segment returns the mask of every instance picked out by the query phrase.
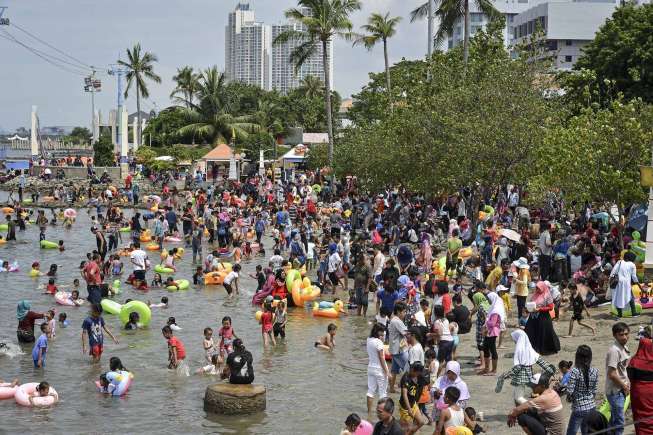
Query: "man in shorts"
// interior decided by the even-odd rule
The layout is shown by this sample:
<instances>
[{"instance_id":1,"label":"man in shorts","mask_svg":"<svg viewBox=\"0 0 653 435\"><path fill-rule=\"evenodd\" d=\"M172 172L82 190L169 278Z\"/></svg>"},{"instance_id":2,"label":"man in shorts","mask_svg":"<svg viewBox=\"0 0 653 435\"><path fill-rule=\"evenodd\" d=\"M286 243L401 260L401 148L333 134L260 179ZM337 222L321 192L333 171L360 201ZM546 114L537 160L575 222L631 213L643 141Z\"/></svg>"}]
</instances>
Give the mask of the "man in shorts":
<instances>
[{"instance_id":1,"label":"man in shorts","mask_svg":"<svg viewBox=\"0 0 653 435\"><path fill-rule=\"evenodd\" d=\"M422 395L422 389L426 387L429 383L422 374L424 369L423 364L418 361L412 364L407 372L402 377L400 383L401 390L400 405L400 423L406 434L411 435L417 432L424 424L428 423L428 419L422 414L417 404L417 399Z\"/></svg>"},{"instance_id":2,"label":"man in shorts","mask_svg":"<svg viewBox=\"0 0 653 435\"><path fill-rule=\"evenodd\" d=\"M130 255L130 260L133 266L134 280L132 284L135 288L145 290L147 289L146 272L148 262L148 258L147 253L140 248L140 243L137 241L133 243L134 249Z\"/></svg>"},{"instance_id":3,"label":"man in shorts","mask_svg":"<svg viewBox=\"0 0 653 435\"><path fill-rule=\"evenodd\" d=\"M405 303L401 302L397 302L394 306L393 313L388 329L389 333L389 351L392 356L391 374L389 380L389 392L394 393L396 376L402 373L405 369L408 362L408 356L405 347L405 337L407 329L403 321L406 315L407 307Z\"/></svg>"},{"instance_id":4,"label":"man in shorts","mask_svg":"<svg viewBox=\"0 0 653 435\"><path fill-rule=\"evenodd\" d=\"M106 327L104 320L101 316L101 306L92 303L91 308L90 316L85 319L82 325L82 348L83 354L86 354L86 342L88 339L89 353L92 357L93 362L99 362L103 349L103 331L107 333L117 345L118 341L113 335L110 330Z\"/></svg>"}]
</instances>

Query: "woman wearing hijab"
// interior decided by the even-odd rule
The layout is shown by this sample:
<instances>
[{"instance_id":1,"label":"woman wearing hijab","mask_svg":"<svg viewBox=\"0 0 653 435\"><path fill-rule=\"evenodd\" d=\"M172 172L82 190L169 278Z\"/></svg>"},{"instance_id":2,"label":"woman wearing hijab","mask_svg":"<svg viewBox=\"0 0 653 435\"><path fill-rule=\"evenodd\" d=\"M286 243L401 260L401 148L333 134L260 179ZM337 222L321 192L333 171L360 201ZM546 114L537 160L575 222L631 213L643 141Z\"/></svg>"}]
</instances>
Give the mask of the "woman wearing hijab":
<instances>
[{"instance_id":1,"label":"woman wearing hijab","mask_svg":"<svg viewBox=\"0 0 653 435\"><path fill-rule=\"evenodd\" d=\"M17 334L18 343L31 343L35 341L34 330L35 319L44 319L44 314L31 311L31 303L27 300L21 300L17 306L17 317L18 321Z\"/></svg>"},{"instance_id":2,"label":"woman wearing hijab","mask_svg":"<svg viewBox=\"0 0 653 435\"><path fill-rule=\"evenodd\" d=\"M610 278L617 277L618 281L617 286L612 289L612 306L616 309L618 317L624 316L622 311L628 304L630 307L633 316L636 307L632 291L632 283L638 283L638 279L636 273L636 267L634 263L636 258L635 254L631 252L627 252L624 256L623 260L618 261L610 273Z\"/></svg>"},{"instance_id":3,"label":"woman wearing hijab","mask_svg":"<svg viewBox=\"0 0 653 435\"><path fill-rule=\"evenodd\" d=\"M275 274L268 268L266 268L266 281L262 288L260 292L256 293L253 297L252 301L252 305L259 306L267 296L271 294L275 288L276 282ZM288 302L292 302L292 298L288 298ZM295 306L293 304L289 306Z\"/></svg>"},{"instance_id":4,"label":"woman wearing hijab","mask_svg":"<svg viewBox=\"0 0 653 435\"><path fill-rule=\"evenodd\" d=\"M485 295L482 292L478 291L473 294L472 298L474 305L474 307L471 312L470 317L477 313L476 326L476 342L478 351L480 352L479 357L479 370L483 371L485 367L484 363L483 350L484 333L483 330L488 312L490 308L490 305Z\"/></svg>"},{"instance_id":5,"label":"woman wearing hijab","mask_svg":"<svg viewBox=\"0 0 653 435\"><path fill-rule=\"evenodd\" d=\"M653 435L653 424L651 424L651 418L653 418L653 342L651 338L651 328L647 327L643 337L639 341L639 346L634 356L630 359L627 371L630 382L630 393L633 416L637 435ZM639 420L644 422L638 424Z\"/></svg>"},{"instance_id":6,"label":"woman wearing hijab","mask_svg":"<svg viewBox=\"0 0 653 435\"><path fill-rule=\"evenodd\" d=\"M478 372L479 375L490 376L496 375L498 360L498 356L496 344L497 339L501 333L501 325L505 325L506 315L504 304L502 299L494 292L489 292L487 297L491 305L487 315L484 327L483 353L484 361L484 368ZM490 366L490 356L491 358L491 369Z\"/></svg>"},{"instance_id":7,"label":"woman wearing hijab","mask_svg":"<svg viewBox=\"0 0 653 435\"><path fill-rule=\"evenodd\" d=\"M431 268L432 258L432 253L430 237L428 233L422 233L421 238L421 242L418 260L417 261L418 265L422 267L424 270L428 270Z\"/></svg>"},{"instance_id":8,"label":"woman wearing hijab","mask_svg":"<svg viewBox=\"0 0 653 435\"><path fill-rule=\"evenodd\" d=\"M530 315L525 327L525 331L533 348L542 355L551 355L560 351L560 345L558 337L555 332L549 312L554 308L553 298L550 291L550 284L546 281L539 281L536 286L535 292L531 298L531 302L535 302L535 310Z\"/></svg>"},{"instance_id":9,"label":"woman wearing hijab","mask_svg":"<svg viewBox=\"0 0 653 435\"><path fill-rule=\"evenodd\" d=\"M436 402L433 408L433 421L436 421L439 417L441 410L447 407L444 400L444 393L448 387L456 387L460 392L460 396L457 402L457 405L464 409L466 407L467 403L470 398L470 394L467 386L460 376L460 364L456 361L449 361L446 365L445 373L436 380L432 388L433 395L436 400Z\"/></svg>"}]
</instances>

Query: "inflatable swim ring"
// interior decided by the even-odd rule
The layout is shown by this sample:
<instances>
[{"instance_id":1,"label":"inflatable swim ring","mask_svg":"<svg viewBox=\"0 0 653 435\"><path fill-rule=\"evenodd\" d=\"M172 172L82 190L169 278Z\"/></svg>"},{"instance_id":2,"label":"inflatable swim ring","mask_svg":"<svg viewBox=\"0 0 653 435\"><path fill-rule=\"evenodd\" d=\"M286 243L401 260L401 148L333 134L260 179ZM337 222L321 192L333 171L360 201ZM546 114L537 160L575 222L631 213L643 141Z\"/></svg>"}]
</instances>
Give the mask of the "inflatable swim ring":
<instances>
[{"instance_id":1,"label":"inflatable swim ring","mask_svg":"<svg viewBox=\"0 0 653 435\"><path fill-rule=\"evenodd\" d=\"M642 309L648 309L653 308L653 297L647 297L649 298L645 298L646 302L642 302L641 298L636 299L636 308L637 306L637 305L641 305Z\"/></svg>"},{"instance_id":2,"label":"inflatable swim ring","mask_svg":"<svg viewBox=\"0 0 653 435\"><path fill-rule=\"evenodd\" d=\"M46 240L42 240L40 243L40 248L43 249L56 249L58 248L58 244L57 243Z\"/></svg>"},{"instance_id":3,"label":"inflatable swim ring","mask_svg":"<svg viewBox=\"0 0 653 435\"><path fill-rule=\"evenodd\" d=\"M24 199L23 199L22 203L27 204L31 204L33 202L31 198L26 198Z\"/></svg>"},{"instance_id":4,"label":"inflatable swim ring","mask_svg":"<svg viewBox=\"0 0 653 435\"><path fill-rule=\"evenodd\" d=\"M259 310L257 312L256 310L255 317L256 321L259 322L261 321L261 316L262 318L263 311Z\"/></svg>"},{"instance_id":5,"label":"inflatable swim ring","mask_svg":"<svg viewBox=\"0 0 653 435\"><path fill-rule=\"evenodd\" d=\"M14 213L14 209L10 207L3 207L1 210L2 212L6 214L10 214Z\"/></svg>"},{"instance_id":6,"label":"inflatable swim ring","mask_svg":"<svg viewBox=\"0 0 653 435\"><path fill-rule=\"evenodd\" d=\"M118 255L122 257L127 257L131 255L131 250L130 252L127 248L123 248L117 252Z\"/></svg>"},{"instance_id":7,"label":"inflatable swim ring","mask_svg":"<svg viewBox=\"0 0 653 435\"><path fill-rule=\"evenodd\" d=\"M446 429L445 434L446 435L473 435L473 433L470 429L465 426L451 426Z\"/></svg>"},{"instance_id":8,"label":"inflatable swim ring","mask_svg":"<svg viewBox=\"0 0 653 435\"><path fill-rule=\"evenodd\" d=\"M334 302L329 302L323 301L319 302L314 302L312 312L314 317L338 318L340 313L343 309L343 304L341 300Z\"/></svg>"},{"instance_id":9,"label":"inflatable swim ring","mask_svg":"<svg viewBox=\"0 0 653 435\"><path fill-rule=\"evenodd\" d=\"M176 243L178 243L182 241L182 239L175 237L170 236L166 236L164 239L165 242Z\"/></svg>"},{"instance_id":10,"label":"inflatable swim ring","mask_svg":"<svg viewBox=\"0 0 653 435\"><path fill-rule=\"evenodd\" d=\"M2 238L0 238L0 245L5 244L6 242L6 240Z\"/></svg>"},{"instance_id":11,"label":"inflatable swim ring","mask_svg":"<svg viewBox=\"0 0 653 435\"><path fill-rule=\"evenodd\" d=\"M12 398L14 398L16 390L17 390L18 386L14 386L12 387L10 383L0 383L0 400L4 400Z\"/></svg>"},{"instance_id":12,"label":"inflatable swim ring","mask_svg":"<svg viewBox=\"0 0 653 435\"><path fill-rule=\"evenodd\" d=\"M174 269L166 267L160 264L159 264L154 267L154 271L157 273L164 274L170 274L175 272Z\"/></svg>"},{"instance_id":13,"label":"inflatable swim ring","mask_svg":"<svg viewBox=\"0 0 653 435\"><path fill-rule=\"evenodd\" d=\"M189 287L189 281L184 279L180 279L182 280L176 280L177 285L175 286L170 286L166 287L168 291L174 291L187 290Z\"/></svg>"},{"instance_id":14,"label":"inflatable swim ring","mask_svg":"<svg viewBox=\"0 0 653 435\"><path fill-rule=\"evenodd\" d=\"M204 281L205 285L219 285L223 283L224 279L229 272L222 270L224 271L213 272L207 273L204 278Z\"/></svg>"},{"instance_id":15,"label":"inflatable swim ring","mask_svg":"<svg viewBox=\"0 0 653 435\"><path fill-rule=\"evenodd\" d=\"M146 249L150 251L156 251L160 249L160 245L159 245L155 243L151 243L146 246Z\"/></svg>"},{"instance_id":16,"label":"inflatable swim ring","mask_svg":"<svg viewBox=\"0 0 653 435\"><path fill-rule=\"evenodd\" d=\"M17 404L28 407L33 407L29 400L29 396L36 391L36 389L39 384L35 382L33 383L26 383L17 388L14 398ZM44 397L33 397L32 400L35 405L41 407L52 406L55 402L55 397L49 396ZM58 400L58 394L54 388L50 385L49 389L49 393L54 395Z\"/></svg>"},{"instance_id":17,"label":"inflatable swim ring","mask_svg":"<svg viewBox=\"0 0 653 435\"><path fill-rule=\"evenodd\" d=\"M119 232L128 233L126 232L131 232L131 228L129 226L127 227L121 227L119 230Z\"/></svg>"},{"instance_id":18,"label":"inflatable swim ring","mask_svg":"<svg viewBox=\"0 0 653 435\"><path fill-rule=\"evenodd\" d=\"M142 232L139 238L140 241L143 242L149 242L153 239L149 230L146 230Z\"/></svg>"},{"instance_id":19,"label":"inflatable swim ring","mask_svg":"<svg viewBox=\"0 0 653 435\"><path fill-rule=\"evenodd\" d=\"M125 371L112 371L105 374L111 385L115 387L110 393L102 391L102 388L99 380L95 382L95 384L99 391L114 396L122 396L127 393L133 381L134 376L131 372Z\"/></svg>"},{"instance_id":20,"label":"inflatable swim ring","mask_svg":"<svg viewBox=\"0 0 653 435\"><path fill-rule=\"evenodd\" d=\"M182 247L178 248L177 247L177 252L174 257L179 260L180 259L182 258L185 251L184 252L184 248L180 248Z\"/></svg>"},{"instance_id":21,"label":"inflatable swim ring","mask_svg":"<svg viewBox=\"0 0 653 435\"><path fill-rule=\"evenodd\" d=\"M116 315L120 314L122 307L122 305L112 300L108 299L102 299L100 304L104 312L108 314Z\"/></svg>"},{"instance_id":22,"label":"inflatable swim ring","mask_svg":"<svg viewBox=\"0 0 653 435\"><path fill-rule=\"evenodd\" d=\"M292 296L293 302L295 306L299 307L303 306L306 302L312 302L320 296L321 292L320 288L313 285L308 277L301 278L301 272L295 269L290 269L286 278L286 285L287 289Z\"/></svg>"},{"instance_id":23,"label":"inflatable swim ring","mask_svg":"<svg viewBox=\"0 0 653 435\"><path fill-rule=\"evenodd\" d=\"M84 299L78 299L76 305L71 299L71 293L67 292L57 292L54 296L55 302L58 304L66 306L78 306L84 303Z\"/></svg>"},{"instance_id":24,"label":"inflatable swim ring","mask_svg":"<svg viewBox=\"0 0 653 435\"><path fill-rule=\"evenodd\" d=\"M8 229L8 224L0 224L0 231L7 231Z\"/></svg>"},{"instance_id":25,"label":"inflatable swim ring","mask_svg":"<svg viewBox=\"0 0 653 435\"><path fill-rule=\"evenodd\" d=\"M622 311L623 317L632 317L630 307L625 307ZM641 314L642 310L642 306L638 303L635 304L636 314ZM611 304L610 314L614 315L615 316L617 315L617 311L615 307Z\"/></svg>"},{"instance_id":26,"label":"inflatable swim ring","mask_svg":"<svg viewBox=\"0 0 653 435\"><path fill-rule=\"evenodd\" d=\"M122 306L119 315L120 320L123 325L127 324L129 320L129 314L132 312L137 312L140 318L138 324L139 327L147 326L150 322L151 318L151 311L149 307L143 302L134 300Z\"/></svg>"},{"instance_id":27,"label":"inflatable swim ring","mask_svg":"<svg viewBox=\"0 0 653 435\"><path fill-rule=\"evenodd\" d=\"M31 277L37 277L41 275L41 272L39 270L35 269L31 269L29 273L27 274Z\"/></svg>"}]
</instances>

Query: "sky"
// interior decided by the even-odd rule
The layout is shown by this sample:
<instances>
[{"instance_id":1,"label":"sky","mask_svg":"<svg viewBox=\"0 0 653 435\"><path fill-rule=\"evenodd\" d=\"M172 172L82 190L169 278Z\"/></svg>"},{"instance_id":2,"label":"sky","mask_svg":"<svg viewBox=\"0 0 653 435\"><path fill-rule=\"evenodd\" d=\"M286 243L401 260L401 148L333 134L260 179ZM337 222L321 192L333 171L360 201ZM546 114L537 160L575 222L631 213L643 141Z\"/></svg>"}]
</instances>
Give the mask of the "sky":
<instances>
[{"instance_id":1,"label":"sky","mask_svg":"<svg viewBox=\"0 0 653 435\"><path fill-rule=\"evenodd\" d=\"M102 92L96 95L96 109L102 110L104 120L116 104L116 80L105 72L122 54L124 60L126 48L140 42L143 49L154 53L159 58L154 70L162 77L162 84L149 83L150 99L142 103L141 110L162 109L171 105L169 95L173 87L172 78L178 68L187 65L200 69L215 65L224 70L225 27L229 12L234 10L238 0L0 0L0 6L8 6L4 14L11 22L85 64L97 67L103 84ZM48 63L21 46L2 37L7 35L0 29L0 129L12 131L19 126L29 127L31 106L37 106L41 126L91 126L91 96L83 91L83 71L65 71ZM363 8L351 17L357 30L374 11L403 17L396 36L389 43L390 63L424 56L427 44L426 22L410 23L408 13L424 0L362 0ZM382 45L369 52L364 48L339 40L334 47L334 87L344 97L357 93L368 81L368 73L383 71ZM270 24L284 21L283 11L296 5L296 0L251 0L257 20ZM43 45L12 25L1 28L29 46L75 63L49 47ZM135 92L126 100L129 113L136 111Z\"/></svg>"}]
</instances>

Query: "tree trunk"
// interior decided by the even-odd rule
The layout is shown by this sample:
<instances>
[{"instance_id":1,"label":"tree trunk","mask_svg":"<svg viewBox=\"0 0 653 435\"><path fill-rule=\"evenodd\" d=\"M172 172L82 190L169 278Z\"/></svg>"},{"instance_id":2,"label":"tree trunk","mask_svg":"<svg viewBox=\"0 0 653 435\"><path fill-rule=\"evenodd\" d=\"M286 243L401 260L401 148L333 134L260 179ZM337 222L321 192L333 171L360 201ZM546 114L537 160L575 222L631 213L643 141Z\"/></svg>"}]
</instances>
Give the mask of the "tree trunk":
<instances>
[{"instance_id":1,"label":"tree trunk","mask_svg":"<svg viewBox=\"0 0 653 435\"><path fill-rule=\"evenodd\" d=\"M333 129L332 110L331 104L329 64L328 53L327 49L328 45L328 40L322 40L324 76L325 94L325 104L329 144L328 149L328 161L331 168L333 167L334 141Z\"/></svg>"},{"instance_id":2,"label":"tree trunk","mask_svg":"<svg viewBox=\"0 0 653 435\"><path fill-rule=\"evenodd\" d=\"M427 8L428 12L427 16L428 24L428 36L427 55L429 59L431 58L433 49L433 0L428 0L428 6Z\"/></svg>"},{"instance_id":3,"label":"tree trunk","mask_svg":"<svg viewBox=\"0 0 653 435\"><path fill-rule=\"evenodd\" d=\"M136 141L140 146L141 140L141 127L142 123L141 119L140 100L140 89L137 81L136 85L136 89L137 109L137 122ZM135 142L134 147L135 148L136 147L136 143Z\"/></svg>"},{"instance_id":4,"label":"tree trunk","mask_svg":"<svg viewBox=\"0 0 653 435\"><path fill-rule=\"evenodd\" d=\"M389 68L389 64L387 44L387 40L383 39L384 55L385 65L386 83L387 89L390 105L391 111L393 108L393 100L391 90L391 81Z\"/></svg>"},{"instance_id":5,"label":"tree trunk","mask_svg":"<svg viewBox=\"0 0 653 435\"><path fill-rule=\"evenodd\" d=\"M466 66L468 61L469 53L470 22L469 0L464 0L464 30L463 53L463 57L464 65Z\"/></svg>"}]
</instances>

